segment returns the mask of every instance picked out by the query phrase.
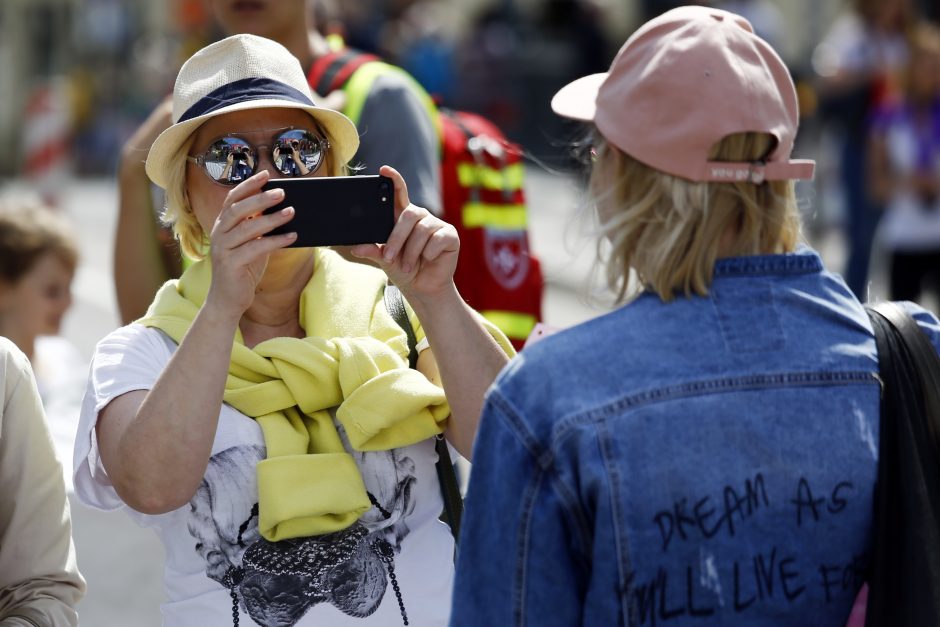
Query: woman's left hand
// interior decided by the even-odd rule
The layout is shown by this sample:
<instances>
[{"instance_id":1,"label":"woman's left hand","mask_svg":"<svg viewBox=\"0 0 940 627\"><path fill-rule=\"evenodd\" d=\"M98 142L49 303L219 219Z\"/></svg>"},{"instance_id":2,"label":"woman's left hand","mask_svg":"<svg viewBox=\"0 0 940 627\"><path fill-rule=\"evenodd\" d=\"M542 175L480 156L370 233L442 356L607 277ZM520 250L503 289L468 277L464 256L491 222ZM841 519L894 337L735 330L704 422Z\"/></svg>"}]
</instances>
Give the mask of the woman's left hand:
<instances>
[{"instance_id":1,"label":"woman's left hand","mask_svg":"<svg viewBox=\"0 0 940 627\"><path fill-rule=\"evenodd\" d=\"M400 173L390 166L383 166L379 172L393 181L395 193L395 226L386 244L367 244L353 247L350 252L355 256L370 260L384 270L394 284L410 299L431 298L445 293L452 288L459 250L459 238L454 227L433 215L427 210L410 203L406 184Z\"/></svg>"}]
</instances>

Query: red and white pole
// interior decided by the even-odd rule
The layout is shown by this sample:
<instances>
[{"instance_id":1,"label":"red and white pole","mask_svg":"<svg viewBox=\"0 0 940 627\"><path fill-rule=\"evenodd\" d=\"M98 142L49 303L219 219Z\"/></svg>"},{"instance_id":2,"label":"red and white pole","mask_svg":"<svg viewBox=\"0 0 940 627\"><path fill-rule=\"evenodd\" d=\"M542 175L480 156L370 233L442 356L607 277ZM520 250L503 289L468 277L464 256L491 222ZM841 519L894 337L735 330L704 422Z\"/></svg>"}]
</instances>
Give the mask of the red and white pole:
<instances>
[{"instance_id":1,"label":"red and white pole","mask_svg":"<svg viewBox=\"0 0 940 627\"><path fill-rule=\"evenodd\" d=\"M25 110L23 132L23 177L50 206L58 206L60 193L70 173L69 144L71 133L71 112L69 86L64 78L51 78L35 86L28 98Z\"/></svg>"}]
</instances>

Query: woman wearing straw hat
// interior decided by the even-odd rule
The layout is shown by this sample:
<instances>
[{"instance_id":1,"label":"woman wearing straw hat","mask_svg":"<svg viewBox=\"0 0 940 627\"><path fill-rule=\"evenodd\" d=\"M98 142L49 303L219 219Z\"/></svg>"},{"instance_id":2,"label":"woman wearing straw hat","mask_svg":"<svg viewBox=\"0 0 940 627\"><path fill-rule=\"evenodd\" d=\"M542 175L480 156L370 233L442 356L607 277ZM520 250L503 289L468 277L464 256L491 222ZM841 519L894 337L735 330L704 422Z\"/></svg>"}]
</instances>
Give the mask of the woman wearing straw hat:
<instances>
[{"instance_id":1,"label":"woman wearing straw hat","mask_svg":"<svg viewBox=\"0 0 940 627\"><path fill-rule=\"evenodd\" d=\"M392 167L382 170L395 184L396 224L387 244L356 246L349 252L373 264L351 263L329 249L286 248L296 236L265 234L292 219L293 208L265 215L284 196L281 190L260 191L271 176L305 175L298 169L283 169L275 154L297 144L308 176L340 175L359 144L355 127L341 113L314 106L299 62L275 41L240 34L203 48L181 68L174 91L174 124L155 141L145 164L150 178L168 191L166 214L187 254L200 256L208 243L209 256L163 287L144 318L107 336L96 349L76 444L75 491L87 504L106 509L122 508L143 525L155 527L166 548L164 625L346 625L443 624L448 614L454 541L437 519L442 505L435 469L434 438L442 433L469 458L483 393L507 359L507 341L465 306L452 282L459 244L454 229L409 202L404 180ZM420 351L416 369L408 368L408 341L382 299L388 280L395 283L413 308L410 315ZM238 183L226 174L226 157L236 150L251 153L253 175Z\"/></svg>"},{"instance_id":2,"label":"woman wearing straw hat","mask_svg":"<svg viewBox=\"0 0 940 627\"><path fill-rule=\"evenodd\" d=\"M800 223L792 180L811 177L814 163L789 158L799 123L795 90L784 63L741 17L716 9L684 6L646 23L624 44L607 73L581 78L558 92L552 106L561 115L593 124L590 189L609 254L605 270L623 297L633 272L638 291L626 306L526 348L497 379L485 402L461 535L452 625L749 625L844 625L866 572L878 451L880 385L873 332L867 314L840 277L826 271L818 255L800 243ZM940 344L940 322L919 307L912 312L936 345Z\"/></svg>"}]
</instances>

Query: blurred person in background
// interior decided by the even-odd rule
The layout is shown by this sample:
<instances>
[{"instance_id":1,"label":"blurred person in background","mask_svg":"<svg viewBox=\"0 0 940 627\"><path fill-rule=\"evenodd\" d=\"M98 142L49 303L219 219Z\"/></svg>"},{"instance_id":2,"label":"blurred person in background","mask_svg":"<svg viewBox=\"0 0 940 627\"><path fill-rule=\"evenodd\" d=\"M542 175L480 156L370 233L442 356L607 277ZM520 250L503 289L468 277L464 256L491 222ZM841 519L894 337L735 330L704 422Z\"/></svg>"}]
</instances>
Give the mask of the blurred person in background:
<instances>
[{"instance_id":1,"label":"blurred person in background","mask_svg":"<svg viewBox=\"0 0 940 627\"><path fill-rule=\"evenodd\" d=\"M540 10L536 17L536 30L543 36L553 39L568 49L568 53L572 60L568 69L572 76L579 76L605 69L614 51L609 45L604 26L605 15L604 10L595 0L549 0L541 4ZM569 76L561 76L562 82L567 82Z\"/></svg>"},{"instance_id":2,"label":"blurred person in background","mask_svg":"<svg viewBox=\"0 0 940 627\"><path fill-rule=\"evenodd\" d=\"M742 17L713 8L682 7L648 22L628 39L606 73L586 76L561 89L551 103L559 115L590 123L591 184L609 285L629 301L617 310L529 345L498 376L484 403L461 535L451 626L688 625L845 625L867 571L877 470L881 390L874 334L866 311L839 276L826 270L819 255L804 245L793 181L812 178L814 162L790 159L799 124L797 94L787 66ZM936 346L940 346L940 320L911 304L907 307Z\"/></svg>"},{"instance_id":3,"label":"blurred person in background","mask_svg":"<svg viewBox=\"0 0 940 627\"><path fill-rule=\"evenodd\" d=\"M119 209L115 242L114 275L117 299L122 321L128 323L142 316L157 290L165 281L179 276L182 270L179 250L167 232L159 227L151 186L144 170L145 157L155 138L170 125L170 102L168 98L160 104L124 145L119 168ZM372 83L357 123L362 137L359 151L351 163L361 166L360 174L376 174L380 164L390 164L400 171L409 184L409 191L415 202L435 213L440 209L440 181L437 132L428 111L411 85L396 73L385 73ZM301 63L308 72L316 60L331 50L331 45L320 31L314 17L323 14L314 10L314 0L209 0L209 6L225 34L250 33L282 43ZM342 102L333 102L335 108L342 108Z\"/></svg>"},{"instance_id":4,"label":"blurred person in background","mask_svg":"<svg viewBox=\"0 0 940 627\"><path fill-rule=\"evenodd\" d=\"M814 53L813 64L819 76L820 112L825 121L836 128L840 138L840 181L843 192L848 254L843 274L850 289L863 301L867 298L871 248L881 208L876 206L869 195L866 181L868 130L872 112L896 93L900 76L908 56L908 33L914 18L914 11L909 0L854 0L851 10L841 14Z\"/></svg>"},{"instance_id":5,"label":"blurred person in background","mask_svg":"<svg viewBox=\"0 0 940 627\"><path fill-rule=\"evenodd\" d=\"M42 405L27 357L8 339L0 337L0 624L4 627L69 627L79 625L75 607L85 592L85 582L78 570L71 534L70 512L60 462L57 458L44 418Z\"/></svg>"},{"instance_id":6,"label":"blurred person in background","mask_svg":"<svg viewBox=\"0 0 940 627\"><path fill-rule=\"evenodd\" d=\"M517 66L524 51L521 18L514 4L500 3L490 3L484 5L472 21L469 31L455 51L456 74L461 78L455 86L455 100L461 108L479 112L510 134L518 136L520 128L525 124L524 115L519 109L523 86L520 82Z\"/></svg>"},{"instance_id":7,"label":"blurred person in background","mask_svg":"<svg viewBox=\"0 0 940 627\"><path fill-rule=\"evenodd\" d=\"M917 26L911 35L909 61L906 67L900 96L884 104L874 112L870 137L868 179L873 198L885 211L879 231L879 239L890 254L890 299L919 301L927 283L936 296L940 287L940 30L925 23Z\"/></svg>"},{"instance_id":8,"label":"blurred person in background","mask_svg":"<svg viewBox=\"0 0 940 627\"><path fill-rule=\"evenodd\" d=\"M62 320L72 303L71 286L78 262L78 247L71 227L62 216L38 201L16 200L11 198L0 199L0 335L7 337L30 359L49 426L60 459L67 470L66 479L67 487L71 489L71 463L75 432L85 385L87 364L73 344L60 335Z\"/></svg>"},{"instance_id":9,"label":"blurred person in background","mask_svg":"<svg viewBox=\"0 0 940 627\"><path fill-rule=\"evenodd\" d=\"M397 60L401 67L419 82L424 89L440 103L449 104L453 102L457 79L454 71L455 47L444 31L449 17L448 12L453 10L440 0L415 0L401 10L399 16L393 21L388 22L383 30L383 51L386 58Z\"/></svg>"},{"instance_id":10,"label":"blurred person in background","mask_svg":"<svg viewBox=\"0 0 940 627\"><path fill-rule=\"evenodd\" d=\"M740 15L749 21L754 28L756 34L766 41L775 49L780 49L784 42L786 21L780 10L772 0L714 0L701 3Z\"/></svg>"},{"instance_id":11,"label":"blurred person in background","mask_svg":"<svg viewBox=\"0 0 940 627\"><path fill-rule=\"evenodd\" d=\"M299 146L310 177L343 176L360 143L355 125L341 113L315 105L300 62L283 46L268 39L242 33L197 51L181 68L174 90L173 123L155 139L146 160L146 173L168 194L166 214L186 254L198 261L160 289L145 317L111 333L96 347L76 441L75 491L86 504L104 510L120 509L158 534L166 551L164 623L167 627L254 624L269 626L445 625L449 612L454 544L450 532L438 519L443 503L435 467L437 437L444 437L469 459L484 392L512 351L507 338L467 307L453 283L459 246L456 229L411 203L402 175L386 165L380 172L394 181L395 225L386 245L355 246L348 252L379 267L349 261L332 249L292 247L297 233L268 234L294 217L294 207L263 215L285 197L282 189L261 190L271 178L292 176L278 166L273 150L303 135ZM392 282L413 308L408 314L419 352L414 369L409 366L406 335L384 299ZM224 156L237 145L252 151L257 172L242 182L223 177Z\"/></svg>"},{"instance_id":12,"label":"blurred person in background","mask_svg":"<svg viewBox=\"0 0 940 627\"><path fill-rule=\"evenodd\" d=\"M661 14L683 5L690 4L689 2L682 0L641 0L640 5L642 9L641 18L644 22L649 20Z\"/></svg>"},{"instance_id":13,"label":"blurred person in background","mask_svg":"<svg viewBox=\"0 0 940 627\"><path fill-rule=\"evenodd\" d=\"M389 15L389 8L384 0L362 0L355 2L346 2L342 0L314 0L313 4L319 31L325 34L339 34L345 44L355 49L377 54L382 52L384 33Z\"/></svg>"}]
</instances>

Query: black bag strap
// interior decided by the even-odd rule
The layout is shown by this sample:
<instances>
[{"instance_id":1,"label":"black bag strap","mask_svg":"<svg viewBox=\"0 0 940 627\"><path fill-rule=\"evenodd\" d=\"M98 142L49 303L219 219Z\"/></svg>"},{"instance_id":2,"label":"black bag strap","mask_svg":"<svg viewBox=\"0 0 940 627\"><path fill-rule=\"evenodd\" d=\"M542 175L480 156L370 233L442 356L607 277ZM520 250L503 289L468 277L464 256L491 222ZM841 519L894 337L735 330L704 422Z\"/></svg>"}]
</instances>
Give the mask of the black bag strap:
<instances>
[{"instance_id":1,"label":"black bag strap","mask_svg":"<svg viewBox=\"0 0 940 627\"><path fill-rule=\"evenodd\" d=\"M894 302L866 307L874 330L883 390L882 394L878 473L875 493L866 626L924 627L940 625L940 441L936 438L940 429L940 358L929 339L906 311Z\"/></svg>"},{"instance_id":2,"label":"black bag strap","mask_svg":"<svg viewBox=\"0 0 940 627\"><path fill-rule=\"evenodd\" d=\"M463 510L463 500L459 490L459 486L447 443L443 436L437 436L435 446L438 457L436 468L444 504L444 510L440 518L450 527L456 547ZM417 340L409 319L400 290L392 284L388 284L385 289L384 297L387 309L395 321L406 333L409 351L409 365L412 369L416 368L418 355L417 350Z\"/></svg>"},{"instance_id":3,"label":"black bag strap","mask_svg":"<svg viewBox=\"0 0 940 627\"><path fill-rule=\"evenodd\" d=\"M436 467L444 503L444 510L440 518L444 522L451 528L456 550L463 510L463 502L453 462L450 456L448 445L443 435L437 437L435 445L438 456Z\"/></svg>"},{"instance_id":4,"label":"black bag strap","mask_svg":"<svg viewBox=\"0 0 940 627\"><path fill-rule=\"evenodd\" d=\"M940 451L940 359L933 344L916 322L901 306L893 302L885 302L871 306L871 310L880 315L892 325L900 335L921 378L926 420L936 450Z\"/></svg>"}]
</instances>

